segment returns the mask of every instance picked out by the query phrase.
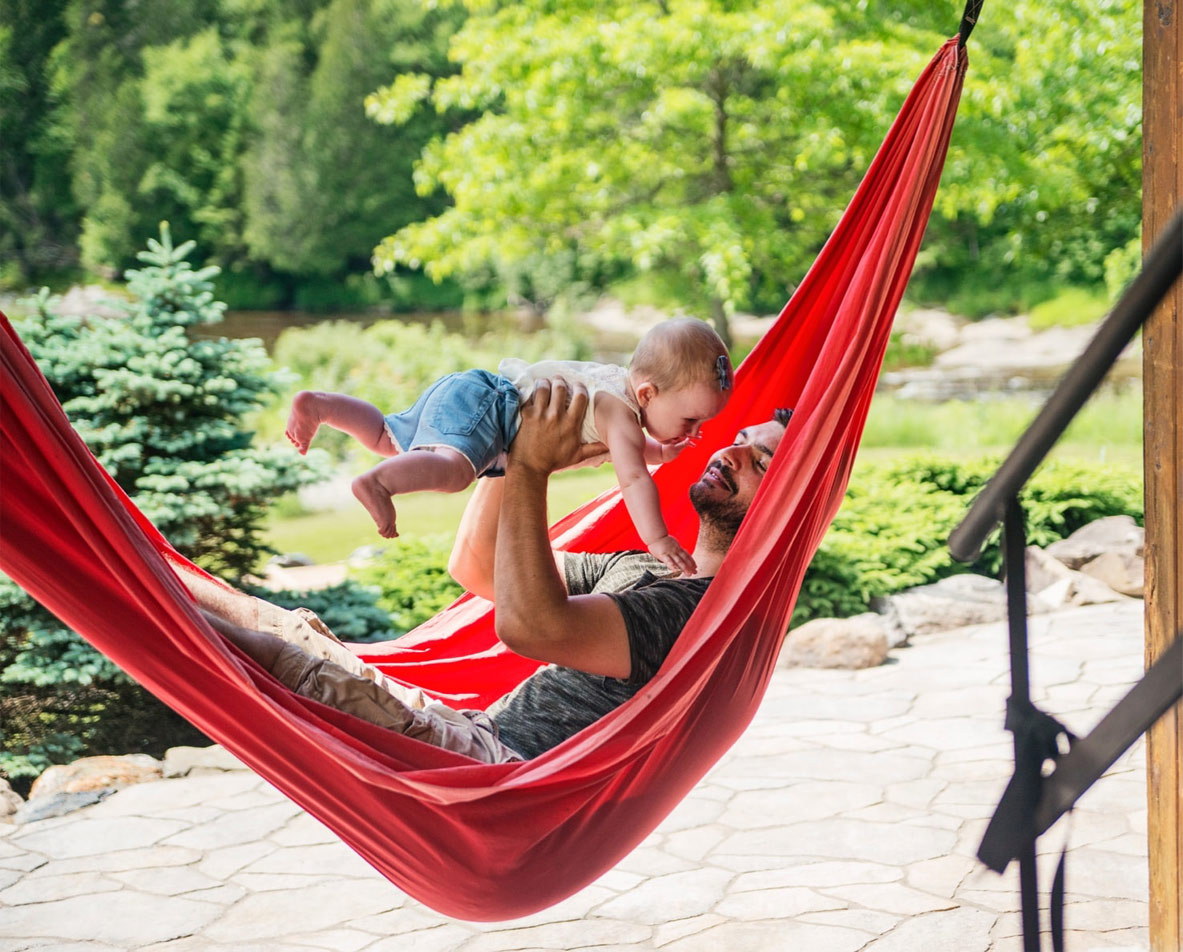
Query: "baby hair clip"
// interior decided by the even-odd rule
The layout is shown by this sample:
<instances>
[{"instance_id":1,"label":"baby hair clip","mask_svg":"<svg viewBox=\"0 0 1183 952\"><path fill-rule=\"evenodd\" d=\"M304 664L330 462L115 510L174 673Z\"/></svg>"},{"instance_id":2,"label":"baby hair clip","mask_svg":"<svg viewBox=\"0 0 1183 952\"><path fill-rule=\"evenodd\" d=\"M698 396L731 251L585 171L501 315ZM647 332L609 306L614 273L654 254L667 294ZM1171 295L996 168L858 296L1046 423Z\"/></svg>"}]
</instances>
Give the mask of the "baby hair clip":
<instances>
[{"instance_id":1,"label":"baby hair clip","mask_svg":"<svg viewBox=\"0 0 1183 952\"><path fill-rule=\"evenodd\" d=\"M720 390L725 391L731 389L732 385L732 378L728 363L728 359L726 355L719 355L716 361L715 369Z\"/></svg>"}]
</instances>

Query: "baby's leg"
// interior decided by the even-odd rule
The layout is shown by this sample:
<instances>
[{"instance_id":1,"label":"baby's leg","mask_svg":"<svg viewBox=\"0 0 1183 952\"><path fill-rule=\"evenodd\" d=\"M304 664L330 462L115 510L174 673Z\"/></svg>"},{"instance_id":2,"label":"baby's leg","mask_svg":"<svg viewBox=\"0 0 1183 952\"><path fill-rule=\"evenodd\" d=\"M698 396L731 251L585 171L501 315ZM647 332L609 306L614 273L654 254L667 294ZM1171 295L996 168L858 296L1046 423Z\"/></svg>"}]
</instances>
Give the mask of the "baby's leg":
<instances>
[{"instance_id":1,"label":"baby's leg","mask_svg":"<svg viewBox=\"0 0 1183 952\"><path fill-rule=\"evenodd\" d=\"M397 455L397 448L390 439L381 410L368 402L343 394L314 391L301 391L294 396L285 434L303 455L320 426L326 424L355 438L366 448L383 456Z\"/></svg>"},{"instance_id":2,"label":"baby's leg","mask_svg":"<svg viewBox=\"0 0 1183 952\"><path fill-rule=\"evenodd\" d=\"M354 494L372 516L382 537L392 538L397 536L396 512L391 499L393 495L418 491L459 492L471 484L475 477L472 464L459 452L448 447L439 447L429 451L425 449L412 451L384 461L355 479L352 484Z\"/></svg>"}]
</instances>

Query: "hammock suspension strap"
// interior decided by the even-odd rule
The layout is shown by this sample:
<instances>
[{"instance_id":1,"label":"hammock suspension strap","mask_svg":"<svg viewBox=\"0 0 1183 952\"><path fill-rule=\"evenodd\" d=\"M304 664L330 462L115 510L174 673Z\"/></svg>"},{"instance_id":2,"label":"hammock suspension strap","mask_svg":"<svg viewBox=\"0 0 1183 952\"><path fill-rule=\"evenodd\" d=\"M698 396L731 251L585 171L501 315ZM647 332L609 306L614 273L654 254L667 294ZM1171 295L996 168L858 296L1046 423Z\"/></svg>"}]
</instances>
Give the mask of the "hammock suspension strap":
<instances>
[{"instance_id":1,"label":"hammock suspension strap","mask_svg":"<svg viewBox=\"0 0 1183 952\"><path fill-rule=\"evenodd\" d=\"M965 8L958 32L959 47L964 48L978 20L984 0L967 0Z\"/></svg>"}]
</instances>

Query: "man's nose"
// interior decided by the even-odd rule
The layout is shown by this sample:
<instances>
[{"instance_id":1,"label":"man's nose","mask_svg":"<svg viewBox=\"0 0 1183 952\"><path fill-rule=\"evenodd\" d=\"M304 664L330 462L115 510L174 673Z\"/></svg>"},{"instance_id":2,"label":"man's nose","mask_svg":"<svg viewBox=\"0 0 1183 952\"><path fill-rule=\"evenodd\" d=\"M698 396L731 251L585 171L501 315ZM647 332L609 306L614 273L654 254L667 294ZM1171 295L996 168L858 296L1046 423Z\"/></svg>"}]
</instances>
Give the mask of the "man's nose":
<instances>
[{"instance_id":1,"label":"man's nose","mask_svg":"<svg viewBox=\"0 0 1183 952\"><path fill-rule=\"evenodd\" d=\"M733 470L742 468L743 447L738 445L725 448L718 457L719 461Z\"/></svg>"}]
</instances>

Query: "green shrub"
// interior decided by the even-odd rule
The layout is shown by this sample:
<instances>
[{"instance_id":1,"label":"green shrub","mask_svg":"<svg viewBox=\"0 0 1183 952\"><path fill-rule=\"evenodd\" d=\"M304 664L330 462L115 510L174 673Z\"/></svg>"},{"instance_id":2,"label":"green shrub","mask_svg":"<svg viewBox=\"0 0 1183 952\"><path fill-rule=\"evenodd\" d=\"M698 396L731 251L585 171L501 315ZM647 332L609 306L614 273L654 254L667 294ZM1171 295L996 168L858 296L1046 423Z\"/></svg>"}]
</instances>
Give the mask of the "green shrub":
<instances>
[{"instance_id":1,"label":"green shrub","mask_svg":"<svg viewBox=\"0 0 1183 952\"><path fill-rule=\"evenodd\" d=\"M446 571L451 544L445 537L430 537L398 538L387 545L381 555L368 564L353 571L353 575L360 583L379 591L377 605L389 614L389 620L397 632L405 633L432 617L462 594L463 590Z\"/></svg>"},{"instance_id":2,"label":"green shrub","mask_svg":"<svg viewBox=\"0 0 1183 952\"><path fill-rule=\"evenodd\" d=\"M910 281L907 293L908 302L923 306L943 307L952 313L973 319L1000 314L1015 314L1027 312L1039 304L1055 296L1057 287L1050 279L1007 273L1005 280L1000 280L997 272L990 268L964 268L951 271L945 270L923 271L918 269Z\"/></svg>"},{"instance_id":3,"label":"green shrub","mask_svg":"<svg viewBox=\"0 0 1183 952\"><path fill-rule=\"evenodd\" d=\"M527 360L554 359L586 359L588 349L577 331L566 325L527 335L498 329L474 336L450 332L439 322L426 325L387 319L363 328L352 322L328 322L284 331L275 344L273 363L292 372L292 383L276 406L258 418L258 427L268 438L281 440L291 395L302 388L343 392L371 402L388 413L408 408L428 384L446 374L471 368L495 370L501 358L513 356ZM339 457L356 446L349 438L324 428L314 444Z\"/></svg>"},{"instance_id":4,"label":"green shrub","mask_svg":"<svg viewBox=\"0 0 1183 952\"><path fill-rule=\"evenodd\" d=\"M290 291L285 283L277 277L260 275L253 270L223 271L213 279L215 296L230 310L278 310L286 305Z\"/></svg>"},{"instance_id":5,"label":"green shrub","mask_svg":"<svg viewBox=\"0 0 1183 952\"><path fill-rule=\"evenodd\" d=\"M210 571L234 579L253 568L266 547L260 536L268 500L318 477L314 468L291 452L255 447L243 419L273 397L280 386L259 343L212 338L190 341L185 328L220 321L225 307L213 297L211 281L218 269L193 270L186 258L193 246L191 241L174 248L166 226L140 257L146 267L127 273L130 300L120 318L62 316L47 291L38 296L17 328L83 441L139 508L187 556ZM0 587L0 701L4 714L4 771L24 776L55 756L159 749L179 734L195 735L88 645L5 579Z\"/></svg>"},{"instance_id":6,"label":"green shrub","mask_svg":"<svg viewBox=\"0 0 1183 952\"><path fill-rule=\"evenodd\" d=\"M1137 235L1124 245L1113 250L1104 258L1104 267L1105 287L1111 301L1116 301L1142 266L1142 244L1141 235Z\"/></svg>"},{"instance_id":7,"label":"green shrub","mask_svg":"<svg viewBox=\"0 0 1183 952\"><path fill-rule=\"evenodd\" d=\"M377 604L379 593L376 588L362 585L351 579L339 584L321 589L305 591L275 590L247 587L248 592L280 606L290 609L305 607L316 613L343 642L371 642L389 640L401 633L394 630L390 614Z\"/></svg>"},{"instance_id":8,"label":"green shrub","mask_svg":"<svg viewBox=\"0 0 1183 952\"><path fill-rule=\"evenodd\" d=\"M925 367L931 365L938 352L936 348L927 344L906 341L903 333L893 331L890 335L883 362L883 369L888 371L911 367Z\"/></svg>"},{"instance_id":9,"label":"green shrub","mask_svg":"<svg viewBox=\"0 0 1183 952\"><path fill-rule=\"evenodd\" d=\"M466 290L453 279L445 279L439 282L434 281L420 271L408 271L397 269L383 278L389 288L387 292L390 305L395 312L449 311L459 309L465 305Z\"/></svg>"},{"instance_id":10,"label":"green shrub","mask_svg":"<svg viewBox=\"0 0 1183 952\"><path fill-rule=\"evenodd\" d=\"M859 463L846 493L845 501L805 576L793 617L793 626L818 617L843 617L867 611L871 600L968 570L998 576L1002 561L997 529L973 566L954 562L947 549L948 536L968 510L969 504L998 466L995 459L966 463L933 457L918 457L896 461ZM1021 493L1029 543L1043 547L1102 517L1128 513L1140 522L1143 516L1141 475L1133 468L1052 462L1036 473Z\"/></svg>"},{"instance_id":11,"label":"green shrub","mask_svg":"<svg viewBox=\"0 0 1183 952\"><path fill-rule=\"evenodd\" d=\"M1094 323L1104 317L1108 309L1109 295L1103 290L1075 287L1061 290L1056 296L1033 307L1028 317L1028 324L1032 329L1039 330L1055 326L1063 326L1067 327Z\"/></svg>"},{"instance_id":12,"label":"green shrub","mask_svg":"<svg viewBox=\"0 0 1183 952\"><path fill-rule=\"evenodd\" d=\"M867 611L871 600L969 570L997 576L1002 564L996 531L975 564L954 563L947 549L948 537L997 466L997 460L985 459L969 463L932 456L918 456L888 461L860 462L847 490L845 502L806 573L793 617L794 626L817 617L843 617ZM344 638L369 641L369 637L348 634L330 619L336 602L361 605L366 597L359 592L378 592L377 605L396 633L406 632L432 617L462 593L445 570L450 546L446 537L427 537L395 539L376 560L352 572L353 579L362 585L343 600L332 588L317 593L295 594L283 603L293 607L302 603L317 612ZM1132 467L1051 461L1034 476L1022 493L1029 542L1043 547L1099 518L1126 513L1142 520L1142 488L1140 472ZM391 638L376 621L373 638ZM350 607L342 614L361 616L361 609Z\"/></svg>"}]
</instances>

